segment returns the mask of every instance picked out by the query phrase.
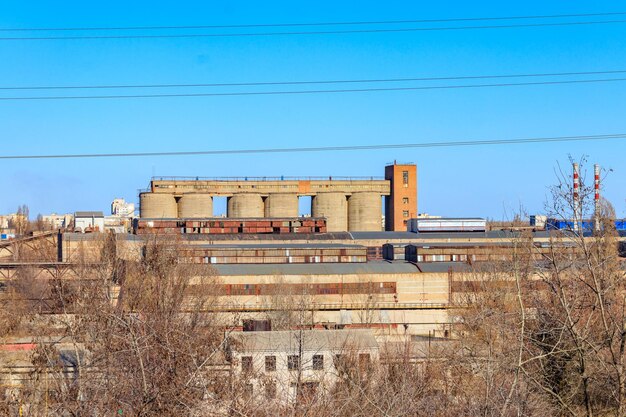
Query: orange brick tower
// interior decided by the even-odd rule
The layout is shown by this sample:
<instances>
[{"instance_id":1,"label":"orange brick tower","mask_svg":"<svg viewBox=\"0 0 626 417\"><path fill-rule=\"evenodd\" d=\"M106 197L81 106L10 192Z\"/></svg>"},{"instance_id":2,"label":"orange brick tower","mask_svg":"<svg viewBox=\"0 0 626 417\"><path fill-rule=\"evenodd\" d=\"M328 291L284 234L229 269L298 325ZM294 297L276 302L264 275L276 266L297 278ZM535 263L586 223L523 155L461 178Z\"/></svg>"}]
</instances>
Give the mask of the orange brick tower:
<instances>
[{"instance_id":1,"label":"orange brick tower","mask_svg":"<svg viewBox=\"0 0 626 417\"><path fill-rule=\"evenodd\" d=\"M385 167L385 179L390 181L391 191L390 195L385 200L385 230L390 231L406 231L408 219L417 217L417 168L415 164L398 164L394 161L394 165L389 165Z\"/></svg>"}]
</instances>

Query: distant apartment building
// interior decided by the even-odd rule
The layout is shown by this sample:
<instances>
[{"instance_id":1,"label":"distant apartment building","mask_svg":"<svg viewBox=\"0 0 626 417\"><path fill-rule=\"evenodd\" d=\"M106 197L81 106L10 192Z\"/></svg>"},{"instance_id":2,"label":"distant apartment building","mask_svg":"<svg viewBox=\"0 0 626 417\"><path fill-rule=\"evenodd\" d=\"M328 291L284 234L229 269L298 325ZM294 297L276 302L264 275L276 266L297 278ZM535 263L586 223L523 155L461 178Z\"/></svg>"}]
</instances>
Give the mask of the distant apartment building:
<instances>
[{"instance_id":1,"label":"distant apartment building","mask_svg":"<svg viewBox=\"0 0 626 417\"><path fill-rule=\"evenodd\" d=\"M0 215L0 229L5 229L13 227L18 223L23 222L27 222L28 220L25 215L18 213L9 213L11 214Z\"/></svg>"},{"instance_id":2,"label":"distant apartment building","mask_svg":"<svg viewBox=\"0 0 626 417\"><path fill-rule=\"evenodd\" d=\"M242 332L231 334L227 354L234 369L248 381L245 390L251 401L276 401L286 403L297 401L305 401L309 397L322 395L337 384L345 373L359 372L365 375L371 363L379 359L379 347L371 329L344 329L342 330L303 330Z\"/></svg>"},{"instance_id":3,"label":"distant apartment building","mask_svg":"<svg viewBox=\"0 0 626 417\"><path fill-rule=\"evenodd\" d=\"M112 201L111 207L111 213L113 216L126 217L133 217L135 213L135 204L126 202L124 198L117 198Z\"/></svg>"},{"instance_id":4,"label":"distant apartment building","mask_svg":"<svg viewBox=\"0 0 626 417\"><path fill-rule=\"evenodd\" d=\"M13 238L17 235L22 234L26 229L28 225L29 220L24 214L18 213L10 213L12 214L0 215L0 233L2 240Z\"/></svg>"},{"instance_id":5,"label":"distant apartment building","mask_svg":"<svg viewBox=\"0 0 626 417\"><path fill-rule=\"evenodd\" d=\"M73 223L74 217L72 214L59 214L53 213L48 215L43 215L42 218L43 222L50 226L53 229L64 229L69 228L72 223Z\"/></svg>"}]
</instances>

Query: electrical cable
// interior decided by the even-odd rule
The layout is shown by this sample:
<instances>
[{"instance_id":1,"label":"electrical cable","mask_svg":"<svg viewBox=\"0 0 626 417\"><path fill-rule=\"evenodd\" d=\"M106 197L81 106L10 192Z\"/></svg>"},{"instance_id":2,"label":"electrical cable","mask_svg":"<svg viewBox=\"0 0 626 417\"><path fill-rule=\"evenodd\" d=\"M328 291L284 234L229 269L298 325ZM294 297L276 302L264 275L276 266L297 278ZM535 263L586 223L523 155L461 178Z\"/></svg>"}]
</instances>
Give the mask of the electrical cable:
<instances>
[{"instance_id":1,"label":"electrical cable","mask_svg":"<svg viewBox=\"0 0 626 417\"><path fill-rule=\"evenodd\" d=\"M194 97L212 97L245 96L290 95L351 93L374 92L411 91L449 89L489 88L498 87L531 86L544 85L559 85L572 84L617 82L626 81L626 78L610 78L607 79L568 80L514 83L475 84L467 85L422 86L410 87L396 87L374 88L346 89L322 90L295 90L273 91L202 93L147 94L124 95L78 96L36 96L14 97L0 97L0 101L24 101L47 100L74 100L97 99L127 99L150 98L171 98Z\"/></svg>"},{"instance_id":2,"label":"electrical cable","mask_svg":"<svg viewBox=\"0 0 626 417\"><path fill-rule=\"evenodd\" d=\"M548 15L537 15L490 17L460 18L434 19L404 20L358 21L322 22L298 23L256 24L209 25L149 26L93 27L63 27L41 28L0 28L0 32L52 31L118 31L141 30L169 30L192 29L221 29L244 28L287 27L336 26L364 25L404 24L427 23L437 23L471 21L525 20L530 19L548 19L582 17L588 17L615 16L626 15L626 12L606 12L601 13L562 14Z\"/></svg>"},{"instance_id":3,"label":"electrical cable","mask_svg":"<svg viewBox=\"0 0 626 417\"><path fill-rule=\"evenodd\" d=\"M526 28L541 27L560 27L605 24L626 23L626 20L605 20L603 21L584 21L570 22L536 23L504 25L463 26L433 27L378 29L335 30L317 31L266 32L244 33L176 34L138 35L105 35L71 36L27 37L0 37L0 41L30 41L53 40L74 40L119 39L132 39L199 38L244 37L300 36L313 35L361 34L370 33L391 33L414 32L447 31L473 30L492 29Z\"/></svg>"},{"instance_id":4,"label":"electrical cable","mask_svg":"<svg viewBox=\"0 0 626 417\"><path fill-rule=\"evenodd\" d=\"M621 74L626 73L626 70L607 70L603 71L569 72L551 73L514 74L496 75L458 76L437 77L407 78L384 78L362 79L326 80L292 81L258 82L211 83L181 84L149 84L139 85L135 84L103 85L61 86L10 86L0 87L0 90L52 90L75 89L129 89L152 88L178 88L201 87L249 86L265 86L288 85L335 84L370 83L408 82L421 81L435 81L458 80L513 78L544 77L569 76L611 74Z\"/></svg>"},{"instance_id":5,"label":"electrical cable","mask_svg":"<svg viewBox=\"0 0 626 417\"><path fill-rule=\"evenodd\" d=\"M467 140L455 141L396 144L357 145L349 146L336 146L289 148L234 149L228 150L182 151L115 153L66 154L32 155L0 155L0 159L5 160L32 159L67 159L136 157L173 156L225 155L230 154L257 154L280 153L324 152L335 151L356 151L390 149L427 148L444 147L453 147L520 144L586 141L592 141L626 139L626 133L618 133L614 134L573 136L543 137L507 139L478 140L472 141Z\"/></svg>"}]
</instances>

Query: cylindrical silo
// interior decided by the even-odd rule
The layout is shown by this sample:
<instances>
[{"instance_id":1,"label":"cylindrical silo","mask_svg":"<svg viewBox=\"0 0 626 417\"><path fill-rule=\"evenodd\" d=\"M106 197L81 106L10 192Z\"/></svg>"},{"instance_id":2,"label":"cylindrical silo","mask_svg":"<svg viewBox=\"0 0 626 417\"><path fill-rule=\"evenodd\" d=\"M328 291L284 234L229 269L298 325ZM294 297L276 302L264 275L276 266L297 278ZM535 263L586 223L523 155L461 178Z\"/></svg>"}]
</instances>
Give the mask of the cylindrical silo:
<instances>
[{"instance_id":1,"label":"cylindrical silo","mask_svg":"<svg viewBox=\"0 0 626 417\"><path fill-rule=\"evenodd\" d=\"M260 218L264 217L264 203L260 194L244 193L240 194L236 194L228 198L227 207L227 216L231 218Z\"/></svg>"},{"instance_id":2,"label":"cylindrical silo","mask_svg":"<svg viewBox=\"0 0 626 417\"><path fill-rule=\"evenodd\" d=\"M147 192L145 193L140 193L140 217L145 218L176 218L178 214L177 204L174 196L170 194L164 194Z\"/></svg>"},{"instance_id":3,"label":"cylindrical silo","mask_svg":"<svg viewBox=\"0 0 626 417\"><path fill-rule=\"evenodd\" d=\"M348 200L348 231L382 231L382 199L380 194L371 192L356 192L351 195Z\"/></svg>"},{"instance_id":4,"label":"cylindrical silo","mask_svg":"<svg viewBox=\"0 0 626 417\"><path fill-rule=\"evenodd\" d=\"M213 202L211 194L203 194L199 193L197 194L185 194L178 200L178 217L183 218L201 218L212 217L213 213Z\"/></svg>"},{"instance_id":5,"label":"cylindrical silo","mask_svg":"<svg viewBox=\"0 0 626 417\"><path fill-rule=\"evenodd\" d=\"M265 200L265 217L269 217L273 218L280 217L297 217L299 209L298 204L298 198L296 194L290 193L275 193L269 195Z\"/></svg>"},{"instance_id":6,"label":"cylindrical silo","mask_svg":"<svg viewBox=\"0 0 626 417\"><path fill-rule=\"evenodd\" d=\"M331 232L336 231L348 231L347 200L346 195L342 193L330 192L323 193L319 193L312 198L312 217L326 217L327 221L327 231Z\"/></svg>"}]
</instances>

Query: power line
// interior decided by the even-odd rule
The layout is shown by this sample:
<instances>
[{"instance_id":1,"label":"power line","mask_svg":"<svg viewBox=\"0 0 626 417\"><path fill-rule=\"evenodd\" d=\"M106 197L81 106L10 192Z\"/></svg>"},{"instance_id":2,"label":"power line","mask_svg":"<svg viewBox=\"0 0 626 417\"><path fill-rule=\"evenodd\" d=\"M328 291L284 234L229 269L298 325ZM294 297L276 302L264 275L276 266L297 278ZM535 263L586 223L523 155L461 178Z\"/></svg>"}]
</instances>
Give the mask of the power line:
<instances>
[{"instance_id":1,"label":"power line","mask_svg":"<svg viewBox=\"0 0 626 417\"><path fill-rule=\"evenodd\" d=\"M8 155L0 156L3 160L32 159L107 158L132 157L177 156L221 155L236 154L296 153L313 152L347 151L422 148L474 146L493 145L501 145L539 143L590 141L626 139L626 133L618 133L614 134L575 136L543 137L506 139L481 140L471 141L466 140L460 141L434 142L399 144L385 144L350 146L338 146L291 148L272 148L194 151L164 152L107 153L77 154L24 155Z\"/></svg>"},{"instance_id":2,"label":"power line","mask_svg":"<svg viewBox=\"0 0 626 417\"><path fill-rule=\"evenodd\" d=\"M0 87L0 90L52 90L75 89L129 89L152 88L177 88L200 87L253 86L299 85L328 84L372 83L429 81L461 80L484 79L513 78L568 76L611 74L619 74L626 73L626 70L608 70L604 71L569 72L553 73L543 73L492 75L460 76L436 77L406 78L385 78L363 79L325 80L291 81L257 82L215 83L175 84L151 84L139 85L135 84L105 85L60 86L21 86L9 87L11 86Z\"/></svg>"},{"instance_id":3,"label":"power line","mask_svg":"<svg viewBox=\"0 0 626 417\"><path fill-rule=\"evenodd\" d=\"M374 92L409 91L451 89L488 88L499 87L528 86L547 85L557 85L591 83L598 83L626 81L626 78L611 78L609 79L567 80L559 81L549 81L514 83L504 83L461 85L429 86L407 87L371 88L349 89L317 90L300 90L241 92L203 93L148 94L125 95L79 96L37 96L15 97L0 97L0 101L24 101L47 100L72 100L95 99L127 99L150 98L171 98L194 97L262 96L271 95L293 95L316 94L328 94Z\"/></svg>"},{"instance_id":4,"label":"power line","mask_svg":"<svg viewBox=\"0 0 626 417\"><path fill-rule=\"evenodd\" d=\"M339 30L317 31L266 32L246 33L178 34L138 35L105 35L71 36L29 37L0 37L0 41L27 41L50 40L85 40L108 39L135 39L196 38L241 37L262 37L285 36L324 35L368 33L392 33L413 32L473 30L519 28L546 27L581 26L586 25L625 23L626 20L606 20L602 21L585 21L569 22L547 23L538 23L503 25L465 26L435 27L402 28Z\"/></svg>"},{"instance_id":5,"label":"power line","mask_svg":"<svg viewBox=\"0 0 626 417\"><path fill-rule=\"evenodd\" d=\"M299 23L257 24L208 25L133 26L107 27L63 27L41 28L0 28L0 32L52 31L119 31L142 30L168 30L191 29L221 29L244 28L290 27L340 26L359 25L377 25L431 23L460 22L466 21L488 21L511 20L548 19L582 17L588 17L615 16L626 15L626 12L608 12L606 13L559 14L551 15L538 15L491 17L461 18L433 19L403 20L359 21L321 22Z\"/></svg>"}]
</instances>

